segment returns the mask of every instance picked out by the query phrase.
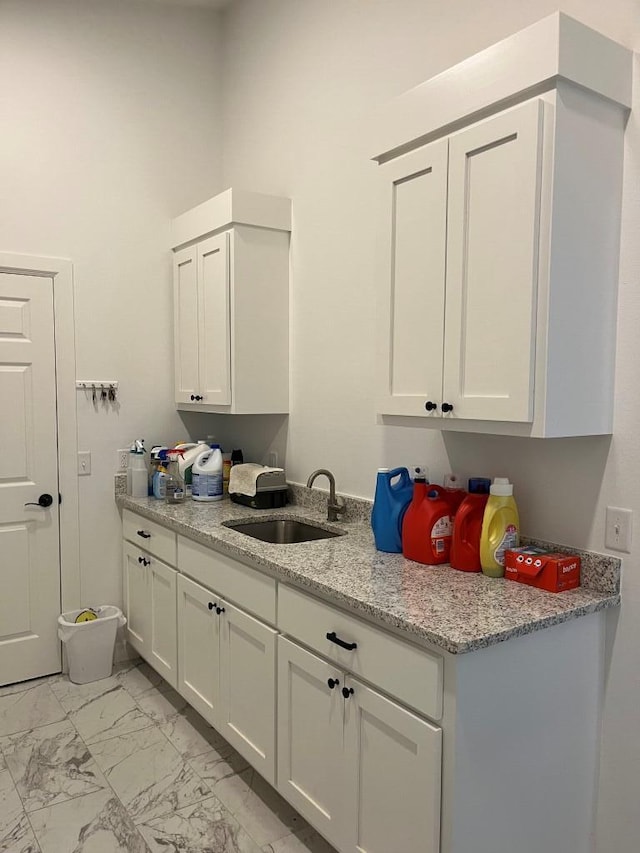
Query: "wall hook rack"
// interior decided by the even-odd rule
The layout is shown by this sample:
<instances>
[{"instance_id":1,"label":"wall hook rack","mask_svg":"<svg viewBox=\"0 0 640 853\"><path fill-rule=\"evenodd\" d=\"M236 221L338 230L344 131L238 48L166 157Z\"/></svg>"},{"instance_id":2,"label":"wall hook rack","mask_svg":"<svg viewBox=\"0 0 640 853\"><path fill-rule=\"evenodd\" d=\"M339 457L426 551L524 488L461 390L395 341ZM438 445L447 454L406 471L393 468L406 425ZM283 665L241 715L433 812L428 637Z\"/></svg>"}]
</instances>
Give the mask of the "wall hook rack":
<instances>
[{"instance_id":1,"label":"wall hook rack","mask_svg":"<svg viewBox=\"0 0 640 853\"><path fill-rule=\"evenodd\" d=\"M105 403L117 403L118 384L118 380L76 380L76 390L81 390L91 395L94 405L99 401Z\"/></svg>"}]
</instances>

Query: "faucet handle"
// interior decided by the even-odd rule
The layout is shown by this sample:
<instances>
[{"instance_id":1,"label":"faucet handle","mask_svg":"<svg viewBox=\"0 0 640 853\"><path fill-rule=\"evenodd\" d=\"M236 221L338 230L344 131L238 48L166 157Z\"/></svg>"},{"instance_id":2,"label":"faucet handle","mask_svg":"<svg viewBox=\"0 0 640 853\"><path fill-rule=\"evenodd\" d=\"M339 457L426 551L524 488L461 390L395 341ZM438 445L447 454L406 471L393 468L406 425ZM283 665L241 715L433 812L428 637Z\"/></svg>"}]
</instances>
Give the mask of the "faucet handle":
<instances>
[{"instance_id":1,"label":"faucet handle","mask_svg":"<svg viewBox=\"0 0 640 853\"><path fill-rule=\"evenodd\" d=\"M346 502L341 496L335 496L335 502L328 501L328 521L336 521L340 520L340 516L346 512Z\"/></svg>"}]
</instances>

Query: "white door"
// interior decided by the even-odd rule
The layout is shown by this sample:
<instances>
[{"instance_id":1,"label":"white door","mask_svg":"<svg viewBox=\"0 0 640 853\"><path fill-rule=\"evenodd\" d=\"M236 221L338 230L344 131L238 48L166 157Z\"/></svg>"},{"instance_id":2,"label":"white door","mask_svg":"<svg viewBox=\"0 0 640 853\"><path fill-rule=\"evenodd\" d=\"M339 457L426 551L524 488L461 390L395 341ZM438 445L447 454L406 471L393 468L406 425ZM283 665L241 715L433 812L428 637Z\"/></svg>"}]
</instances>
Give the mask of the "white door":
<instances>
[{"instance_id":1,"label":"white door","mask_svg":"<svg viewBox=\"0 0 640 853\"><path fill-rule=\"evenodd\" d=\"M382 315L383 363L381 368L385 383L379 409L383 414L439 416L442 398L443 344L445 300L446 215L447 211L447 159L448 143L445 138L380 167L385 193L386 222L384 235L385 293Z\"/></svg>"},{"instance_id":2,"label":"white door","mask_svg":"<svg viewBox=\"0 0 640 853\"><path fill-rule=\"evenodd\" d=\"M342 749L344 700L341 693L345 676L336 666L327 663L289 640L278 636L278 788L282 795L329 840L342 850L344 837L343 825L344 795ZM391 847L385 853L397 848Z\"/></svg>"},{"instance_id":3,"label":"white door","mask_svg":"<svg viewBox=\"0 0 640 853\"><path fill-rule=\"evenodd\" d=\"M200 394L203 398L203 404L225 405L231 403L231 367L230 294L229 235L224 233L207 239L196 244L199 294L199 338Z\"/></svg>"},{"instance_id":4,"label":"white door","mask_svg":"<svg viewBox=\"0 0 640 853\"><path fill-rule=\"evenodd\" d=\"M344 762L346 779L345 812L349 822L344 851L350 853L438 853L440 846L441 740L442 731L349 676L346 686L350 693L345 700L345 733Z\"/></svg>"},{"instance_id":5,"label":"white door","mask_svg":"<svg viewBox=\"0 0 640 853\"><path fill-rule=\"evenodd\" d=\"M149 638L148 659L151 664L172 687L177 687L177 616L176 612L177 590L176 582L177 572L154 557L149 557L148 573L149 591Z\"/></svg>"},{"instance_id":6,"label":"white door","mask_svg":"<svg viewBox=\"0 0 640 853\"><path fill-rule=\"evenodd\" d=\"M219 731L258 771L271 784L275 784L275 728L276 644L277 632L227 602L223 602L220 609L221 703L221 719Z\"/></svg>"},{"instance_id":7,"label":"white door","mask_svg":"<svg viewBox=\"0 0 640 853\"><path fill-rule=\"evenodd\" d=\"M146 659L149 654L149 628L148 624L149 602L148 579L147 567L150 556L128 542L123 541L123 561L124 605L127 622L126 630L128 642Z\"/></svg>"},{"instance_id":8,"label":"white door","mask_svg":"<svg viewBox=\"0 0 640 853\"><path fill-rule=\"evenodd\" d=\"M195 403L197 395L201 394L199 386L198 343L198 306L197 263L195 246L175 252L173 260L174 298L174 330L175 396L176 403Z\"/></svg>"},{"instance_id":9,"label":"white door","mask_svg":"<svg viewBox=\"0 0 640 853\"><path fill-rule=\"evenodd\" d=\"M448 416L499 421L531 422L533 415L539 216L542 140L542 103L537 99L451 136L449 146L449 191L444 386L443 401L454 407Z\"/></svg>"},{"instance_id":10,"label":"white door","mask_svg":"<svg viewBox=\"0 0 640 853\"><path fill-rule=\"evenodd\" d=\"M60 612L60 580L56 394L54 330L53 283L51 278L0 273L0 579L3 587L0 596L0 685L61 671L60 645L57 638L57 618ZM41 495L51 495L51 504L44 508L36 503Z\"/></svg>"},{"instance_id":11,"label":"white door","mask_svg":"<svg viewBox=\"0 0 640 853\"><path fill-rule=\"evenodd\" d=\"M221 605L219 596L179 574L177 580L178 602L178 691L212 725L217 726L220 720L219 651L220 621L215 610Z\"/></svg>"}]
</instances>

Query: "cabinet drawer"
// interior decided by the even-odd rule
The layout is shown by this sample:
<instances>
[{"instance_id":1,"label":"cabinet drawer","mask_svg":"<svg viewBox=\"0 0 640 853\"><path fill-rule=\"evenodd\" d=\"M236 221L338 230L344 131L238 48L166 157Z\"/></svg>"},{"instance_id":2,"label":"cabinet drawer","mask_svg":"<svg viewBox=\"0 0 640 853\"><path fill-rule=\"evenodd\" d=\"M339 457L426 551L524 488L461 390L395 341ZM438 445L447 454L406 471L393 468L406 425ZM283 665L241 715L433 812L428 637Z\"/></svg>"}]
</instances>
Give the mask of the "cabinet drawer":
<instances>
[{"instance_id":1,"label":"cabinet drawer","mask_svg":"<svg viewBox=\"0 0 640 853\"><path fill-rule=\"evenodd\" d=\"M278 607L278 627L282 632L298 639L344 669L369 681L413 708L436 720L442 717L443 661L441 657L412 645L388 633L290 587L280 584ZM328 634L335 634L335 638L347 644L356 643L356 649L348 650L326 638Z\"/></svg>"},{"instance_id":2,"label":"cabinet drawer","mask_svg":"<svg viewBox=\"0 0 640 853\"><path fill-rule=\"evenodd\" d=\"M176 534L164 527L156 523L125 509L123 513L123 536L138 547L147 551L172 566L176 566Z\"/></svg>"},{"instance_id":3,"label":"cabinet drawer","mask_svg":"<svg viewBox=\"0 0 640 853\"><path fill-rule=\"evenodd\" d=\"M274 625L276 617L276 603L275 580L229 557L183 537L178 535L178 566L180 571L229 600Z\"/></svg>"}]
</instances>

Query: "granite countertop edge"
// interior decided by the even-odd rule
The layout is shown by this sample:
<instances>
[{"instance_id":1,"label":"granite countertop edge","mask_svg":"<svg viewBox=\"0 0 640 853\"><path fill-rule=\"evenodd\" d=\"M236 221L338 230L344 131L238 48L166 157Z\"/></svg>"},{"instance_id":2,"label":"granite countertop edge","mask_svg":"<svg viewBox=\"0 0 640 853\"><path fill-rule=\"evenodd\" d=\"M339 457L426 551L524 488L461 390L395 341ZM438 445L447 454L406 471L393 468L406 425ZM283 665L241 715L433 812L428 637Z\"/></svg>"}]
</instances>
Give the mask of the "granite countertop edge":
<instances>
[{"instance_id":1,"label":"granite countertop edge","mask_svg":"<svg viewBox=\"0 0 640 853\"><path fill-rule=\"evenodd\" d=\"M128 509L177 533L229 556L266 570L278 579L288 581L360 616L394 629L408 639L428 642L453 654L472 652L589 614L621 605L619 590L601 591L582 588L565 593L551 594L508 581L488 581L492 584L507 584L512 598L524 600L521 614L510 602L507 622L491 611L483 623L470 628L465 618L470 592L444 594L446 616L434 618L426 623L412 614L417 602L411 601L411 614L394 611L392 596L385 597L385 607L378 604L375 596L357 595L358 584L350 591L349 577L360 567L366 577L378 570L384 581L390 579L395 592L402 597L398 608L406 609L403 585L407 567L415 567L419 574L424 567L404 560L401 555L385 555L375 550L369 529L362 521L329 523L323 516L312 508L294 505L278 510L257 511L225 501L218 504L186 504L173 507L147 498L133 498L119 493L115 501L121 509ZM224 525L224 521L267 520L271 518L299 518L348 534L331 539L298 544L294 547L265 543L239 533ZM487 583L483 576L460 572L444 567L428 567L446 571L452 591L457 584ZM219 507L208 514L206 525L176 517L171 513L179 512L202 516L205 508ZM322 572L327 561L330 567L325 578L318 577L314 570ZM461 601L466 593L467 599L459 605L460 619L456 618L457 600ZM403 574L399 584L397 574Z\"/></svg>"}]
</instances>

